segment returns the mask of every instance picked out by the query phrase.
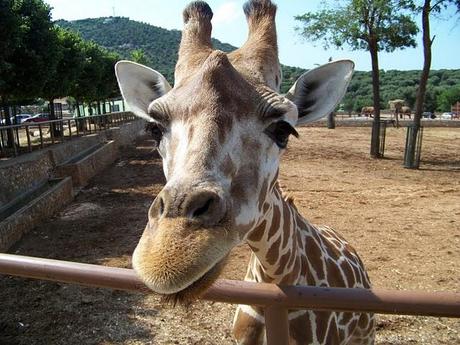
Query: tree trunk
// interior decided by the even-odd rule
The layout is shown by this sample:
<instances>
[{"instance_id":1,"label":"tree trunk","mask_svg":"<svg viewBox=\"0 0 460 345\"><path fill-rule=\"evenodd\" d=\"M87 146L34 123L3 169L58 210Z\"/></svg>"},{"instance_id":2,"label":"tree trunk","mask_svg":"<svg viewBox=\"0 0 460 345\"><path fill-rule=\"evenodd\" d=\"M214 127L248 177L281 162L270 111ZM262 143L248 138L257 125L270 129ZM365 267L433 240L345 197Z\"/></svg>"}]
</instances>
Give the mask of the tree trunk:
<instances>
[{"instance_id":1,"label":"tree trunk","mask_svg":"<svg viewBox=\"0 0 460 345\"><path fill-rule=\"evenodd\" d=\"M49 120L56 120L55 107L54 101L54 97L51 97L49 100ZM62 131L60 130L61 126L57 123L53 123L51 126L51 129L53 132L54 137L58 137L62 136Z\"/></svg>"},{"instance_id":2,"label":"tree trunk","mask_svg":"<svg viewBox=\"0 0 460 345\"><path fill-rule=\"evenodd\" d=\"M327 125L328 129L335 129L335 112L332 112L328 114L327 121Z\"/></svg>"},{"instance_id":3,"label":"tree trunk","mask_svg":"<svg viewBox=\"0 0 460 345\"><path fill-rule=\"evenodd\" d=\"M426 92L427 83L429 76L431 66L432 54L431 50L432 42L430 35L430 23L429 19L431 7L430 0L425 0L422 12L422 22L423 38L424 58L424 62L423 69L421 74L419 87L417 91L414 119L414 126L420 127L423 108Z\"/></svg>"},{"instance_id":4,"label":"tree trunk","mask_svg":"<svg viewBox=\"0 0 460 345\"><path fill-rule=\"evenodd\" d=\"M54 102L54 98L50 98L49 101L49 120L54 120L56 119L55 115Z\"/></svg>"},{"instance_id":5,"label":"tree trunk","mask_svg":"<svg viewBox=\"0 0 460 345\"><path fill-rule=\"evenodd\" d=\"M79 102L76 100L77 116L77 117L81 117L81 113L80 106Z\"/></svg>"},{"instance_id":6,"label":"tree trunk","mask_svg":"<svg viewBox=\"0 0 460 345\"><path fill-rule=\"evenodd\" d=\"M2 98L2 104L1 104L4 111L5 121L5 125L9 127L12 123L11 124L11 119L10 108L6 101ZM6 142L6 147L10 148L14 147L14 133L12 129L7 129L6 132L7 139Z\"/></svg>"},{"instance_id":7,"label":"tree trunk","mask_svg":"<svg viewBox=\"0 0 460 345\"><path fill-rule=\"evenodd\" d=\"M371 55L372 67L372 73L373 95L374 118L373 122L371 140L371 146L370 153L371 157L376 158L381 158L380 149L380 98L379 75L378 52L378 47L377 42L374 38L369 41L369 50Z\"/></svg>"},{"instance_id":8,"label":"tree trunk","mask_svg":"<svg viewBox=\"0 0 460 345\"><path fill-rule=\"evenodd\" d=\"M431 66L432 54L431 50L432 42L430 35L430 23L429 19L431 8L431 0L425 0L422 11L422 25L423 37L424 59L424 63L420 78L419 87L417 91L413 124L414 128L414 134L407 140L410 140L408 147L406 147L406 153L405 155L406 159L405 166L409 168L419 168L415 161L415 153L416 143L421 124L421 120L426 92L426 88Z\"/></svg>"},{"instance_id":9,"label":"tree trunk","mask_svg":"<svg viewBox=\"0 0 460 345\"><path fill-rule=\"evenodd\" d=\"M101 107L101 102L99 101L97 101L97 109L98 115L101 115L102 114Z\"/></svg>"},{"instance_id":10,"label":"tree trunk","mask_svg":"<svg viewBox=\"0 0 460 345\"><path fill-rule=\"evenodd\" d=\"M106 114L107 113L106 108L106 101L103 101L102 106L102 114Z\"/></svg>"}]
</instances>

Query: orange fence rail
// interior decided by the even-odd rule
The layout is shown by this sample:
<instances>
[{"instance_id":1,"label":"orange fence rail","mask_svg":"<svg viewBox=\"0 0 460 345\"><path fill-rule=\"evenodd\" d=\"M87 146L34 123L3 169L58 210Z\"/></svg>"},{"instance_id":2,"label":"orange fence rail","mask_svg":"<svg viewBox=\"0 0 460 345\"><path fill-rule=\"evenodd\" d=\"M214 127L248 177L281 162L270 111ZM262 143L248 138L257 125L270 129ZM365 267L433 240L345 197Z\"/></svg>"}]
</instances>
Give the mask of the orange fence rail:
<instances>
[{"instance_id":1,"label":"orange fence rail","mask_svg":"<svg viewBox=\"0 0 460 345\"><path fill-rule=\"evenodd\" d=\"M289 334L287 313L288 309L299 309L358 312L370 312L384 314L419 315L460 318L460 293L454 292L430 292L396 291L377 289L368 290L364 289L327 288L304 286L280 286L271 284L226 280L219 280L204 294L203 299L218 302L263 306L265 313L268 345L288 345ZM136 276L133 270L31 257L6 254L0 254L0 274L16 276L97 287L138 292L149 293L148 289Z\"/></svg>"}]
</instances>

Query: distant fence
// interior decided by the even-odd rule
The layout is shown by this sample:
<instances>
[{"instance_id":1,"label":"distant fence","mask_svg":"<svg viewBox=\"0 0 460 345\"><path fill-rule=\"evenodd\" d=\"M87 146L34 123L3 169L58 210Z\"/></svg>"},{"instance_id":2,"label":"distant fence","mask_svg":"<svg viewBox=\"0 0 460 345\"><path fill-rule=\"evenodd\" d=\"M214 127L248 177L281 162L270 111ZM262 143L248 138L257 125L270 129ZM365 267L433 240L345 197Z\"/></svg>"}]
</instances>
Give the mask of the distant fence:
<instances>
[{"instance_id":1,"label":"distant fence","mask_svg":"<svg viewBox=\"0 0 460 345\"><path fill-rule=\"evenodd\" d=\"M288 309L302 309L332 311L367 312L386 314L419 315L460 318L460 293L446 292L434 292L394 291L375 289L369 290L365 289L325 288L306 286L280 286L272 284L225 280L219 280L205 292L203 299L218 302L240 304L257 305L263 307L265 311L265 322L268 345L288 345L289 341ZM0 273L9 275L89 286L147 293L149 291L130 269L117 268L6 254L0 254Z\"/></svg>"},{"instance_id":2,"label":"distant fence","mask_svg":"<svg viewBox=\"0 0 460 345\"><path fill-rule=\"evenodd\" d=\"M13 157L40 149L59 143L70 140L73 138L106 130L126 122L134 120L135 116L131 113L127 112L119 112L100 115L72 118L66 118L54 120L38 122L25 122L21 124L13 125L0 125L0 158Z\"/></svg>"}]
</instances>

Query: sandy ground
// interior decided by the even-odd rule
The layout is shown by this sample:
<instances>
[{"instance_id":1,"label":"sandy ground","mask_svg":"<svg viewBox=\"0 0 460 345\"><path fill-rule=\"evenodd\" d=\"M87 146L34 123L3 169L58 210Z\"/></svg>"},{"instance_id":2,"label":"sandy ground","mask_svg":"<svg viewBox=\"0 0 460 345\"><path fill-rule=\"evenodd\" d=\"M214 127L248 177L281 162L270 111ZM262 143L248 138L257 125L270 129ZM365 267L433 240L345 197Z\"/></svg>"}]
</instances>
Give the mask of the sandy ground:
<instances>
[{"instance_id":1,"label":"sandy ground","mask_svg":"<svg viewBox=\"0 0 460 345\"><path fill-rule=\"evenodd\" d=\"M340 231L357 248L365 263L375 287L393 289L417 289L429 291L460 291L460 129L425 128L422 170L404 170L402 163L405 130L390 128L387 132L386 160L371 160L368 154L370 128L339 128L335 130L320 128L302 128L300 140L292 140L282 162L280 180L283 187L295 196L299 209L313 223L330 225ZM217 303L200 302L188 309L172 308L161 304L158 297L14 278L2 276L0 280L0 344L101 344L233 344L230 329L235 306ZM78 194L74 202L53 219L35 229L9 252L20 254L130 268L130 256L146 223L147 209L164 182L160 162L152 151L150 140L143 140L134 148L124 150L120 159ZM460 344L460 320L424 317L379 316L377 344ZM232 279L243 279L249 254L248 248L243 245L235 249L223 276Z\"/></svg>"}]
</instances>

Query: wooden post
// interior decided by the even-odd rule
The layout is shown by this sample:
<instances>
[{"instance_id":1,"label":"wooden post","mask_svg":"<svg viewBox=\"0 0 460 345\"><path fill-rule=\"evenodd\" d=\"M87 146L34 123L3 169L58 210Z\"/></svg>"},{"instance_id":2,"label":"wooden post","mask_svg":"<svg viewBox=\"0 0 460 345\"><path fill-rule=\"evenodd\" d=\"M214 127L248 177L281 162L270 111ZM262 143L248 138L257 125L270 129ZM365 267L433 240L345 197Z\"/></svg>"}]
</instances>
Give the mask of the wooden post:
<instances>
[{"instance_id":1,"label":"wooden post","mask_svg":"<svg viewBox=\"0 0 460 345\"><path fill-rule=\"evenodd\" d=\"M289 345L289 332L288 311L286 308L278 306L270 306L265 308L265 317L266 335L267 345Z\"/></svg>"}]
</instances>

